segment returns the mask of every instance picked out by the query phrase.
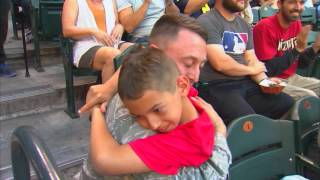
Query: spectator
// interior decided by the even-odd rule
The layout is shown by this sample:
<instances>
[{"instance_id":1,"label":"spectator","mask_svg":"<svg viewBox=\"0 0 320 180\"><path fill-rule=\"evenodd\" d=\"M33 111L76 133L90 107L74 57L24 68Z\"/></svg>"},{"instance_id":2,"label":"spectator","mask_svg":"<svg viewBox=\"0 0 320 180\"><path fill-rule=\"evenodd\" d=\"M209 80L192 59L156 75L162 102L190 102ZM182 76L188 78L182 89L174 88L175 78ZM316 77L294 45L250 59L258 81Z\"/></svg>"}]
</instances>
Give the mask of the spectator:
<instances>
[{"instance_id":1,"label":"spectator","mask_svg":"<svg viewBox=\"0 0 320 180\"><path fill-rule=\"evenodd\" d=\"M73 50L74 60L74 65L79 68L91 68L97 70L102 71L102 82L104 82L113 74L113 58L121 52L117 48L123 32L123 28L121 24L118 23L116 9L116 5L114 0L65 0L63 8L62 17L63 33L64 37L68 37L76 40Z\"/></svg>"},{"instance_id":2,"label":"spectator","mask_svg":"<svg viewBox=\"0 0 320 180\"><path fill-rule=\"evenodd\" d=\"M196 18L197 17L204 13L205 13L211 9L214 5L215 0L174 0L174 2L180 10L180 12L191 16Z\"/></svg>"},{"instance_id":3,"label":"spectator","mask_svg":"<svg viewBox=\"0 0 320 180\"><path fill-rule=\"evenodd\" d=\"M109 131L105 126L105 120L99 108L95 108L92 115L91 142L90 148L92 163L101 174L116 174L144 172L153 171L165 175L172 175L177 174L178 170L184 166L193 166L197 167L209 159L211 155L213 146L214 129L223 136L226 136L226 128L221 119L210 106L197 98L197 91L192 88L186 76L180 76L177 68L174 62L170 59L160 50L156 48L141 49L138 53L130 54L124 63L120 71L118 88L120 97L124 104L133 115L140 126L159 133L145 138L132 141L127 144L119 145L112 137Z\"/></svg>"},{"instance_id":4,"label":"spectator","mask_svg":"<svg viewBox=\"0 0 320 180\"><path fill-rule=\"evenodd\" d=\"M164 14L165 10L165 0L118 0L118 10L120 23L124 26L125 30L129 33L128 37L128 41L136 43L148 42L151 30L155 22Z\"/></svg>"},{"instance_id":5,"label":"spectator","mask_svg":"<svg viewBox=\"0 0 320 180\"><path fill-rule=\"evenodd\" d=\"M314 7L314 3L313 2L315 1L311 0L306 0L304 3L304 7L308 7L309 8Z\"/></svg>"},{"instance_id":6,"label":"spectator","mask_svg":"<svg viewBox=\"0 0 320 180\"><path fill-rule=\"evenodd\" d=\"M205 43L206 35L204 31L194 19L186 16L171 16L165 15L158 20L153 29L150 37L150 46L159 48L175 62L181 74L187 76L191 84L198 81L199 73L199 69L206 59L206 45ZM181 168L178 174L170 177L181 179L191 179L195 178L204 179L225 179L227 173L231 158L230 152L224 136L216 134L215 137L215 145L212 157L198 168L192 167L187 167ZM129 114L122 104L121 99L117 95L112 98L107 107L106 117L107 125L113 136L120 144L127 143L138 138L146 137L154 133L153 131L148 131L140 126L136 123L133 123L133 118ZM96 104L108 101L110 96L116 89L111 89L117 87L117 78L118 72L115 76L106 83L101 85L92 86L88 92L86 105L82 107L80 112L85 112ZM94 177L92 174L90 162L85 161L83 168L83 175ZM160 179L165 177L152 173L140 175L140 179ZM105 110L103 105L99 108Z\"/></svg>"},{"instance_id":7,"label":"spectator","mask_svg":"<svg viewBox=\"0 0 320 180\"><path fill-rule=\"evenodd\" d=\"M289 110L293 103L292 98L286 94L282 93L278 94L264 94L258 86L259 82L268 77L264 74L265 68L264 64L259 61L255 55L253 48L252 32L250 26L240 17L235 14L243 10L246 2L230 0L217 0L214 9L207 13L200 16L198 20L207 31L208 33L207 49L208 55L208 60L202 69L200 76L200 80L204 85L200 86L199 92L201 97L210 103L214 107L227 125L233 119L246 115L257 113L275 119L280 118Z\"/></svg>"},{"instance_id":8,"label":"spectator","mask_svg":"<svg viewBox=\"0 0 320 180\"><path fill-rule=\"evenodd\" d=\"M300 76L296 72L298 65L309 64L317 58L317 52L319 52L320 46L320 35L312 46L312 47L306 49L307 45L307 38L310 27L305 27L301 28L301 23L299 19L301 12L303 11L304 5L302 0L294 1L294 2L287 0L278 1L279 12L272 16L262 20L253 28L255 49L258 59L265 62L269 76L276 76L282 78L288 79L288 84L284 90L287 93L296 99L304 96L311 95L316 96L320 94L320 82L318 79Z\"/></svg>"},{"instance_id":9,"label":"spectator","mask_svg":"<svg viewBox=\"0 0 320 180\"><path fill-rule=\"evenodd\" d=\"M180 14L180 10L179 9L175 4L173 1L174 0L165 0L165 14L168 15L176 15Z\"/></svg>"},{"instance_id":10,"label":"spectator","mask_svg":"<svg viewBox=\"0 0 320 180\"><path fill-rule=\"evenodd\" d=\"M16 75L16 73L10 69L8 65L6 63L5 65L6 56L4 50L4 44L6 40L7 36L8 28L8 18L10 7L10 1L8 0L1 0L0 5L0 77L15 77Z\"/></svg>"},{"instance_id":11,"label":"spectator","mask_svg":"<svg viewBox=\"0 0 320 180\"><path fill-rule=\"evenodd\" d=\"M247 1L247 3L244 10L242 10L240 14L243 19L249 24L251 25L253 22L253 14L252 9L249 3Z\"/></svg>"},{"instance_id":12,"label":"spectator","mask_svg":"<svg viewBox=\"0 0 320 180\"><path fill-rule=\"evenodd\" d=\"M257 7L271 6L276 0L251 0L250 3L250 5L252 8Z\"/></svg>"}]
</instances>

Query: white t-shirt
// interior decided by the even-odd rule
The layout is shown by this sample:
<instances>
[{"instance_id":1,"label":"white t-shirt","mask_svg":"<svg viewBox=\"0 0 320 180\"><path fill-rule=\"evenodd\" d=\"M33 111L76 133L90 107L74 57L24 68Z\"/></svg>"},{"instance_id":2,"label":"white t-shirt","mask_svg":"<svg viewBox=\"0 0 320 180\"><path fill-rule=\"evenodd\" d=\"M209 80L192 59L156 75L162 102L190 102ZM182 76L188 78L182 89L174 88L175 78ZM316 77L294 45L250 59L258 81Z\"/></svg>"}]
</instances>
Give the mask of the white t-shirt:
<instances>
[{"instance_id":1,"label":"white t-shirt","mask_svg":"<svg viewBox=\"0 0 320 180\"><path fill-rule=\"evenodd\" d=\"M76 23L76 26L79 27L93 28L98 29L94 16L89 7L86 0L77 0L78 6L78 15ZM98 45L105 46L105 45L97 41L95 37L93 36L89 36L91 37L86 37L81 39L77 41L76 42L73 49L73 55L74 57L73 62L76 67L78 67L80 58L81 58L83 54L89 50L90 48ZM111 33L116 23L116 19L113 0L103 0L103 4L105 9L105 18L106 22L107 32L109 34Z\"/></svg>"}]
</instances>

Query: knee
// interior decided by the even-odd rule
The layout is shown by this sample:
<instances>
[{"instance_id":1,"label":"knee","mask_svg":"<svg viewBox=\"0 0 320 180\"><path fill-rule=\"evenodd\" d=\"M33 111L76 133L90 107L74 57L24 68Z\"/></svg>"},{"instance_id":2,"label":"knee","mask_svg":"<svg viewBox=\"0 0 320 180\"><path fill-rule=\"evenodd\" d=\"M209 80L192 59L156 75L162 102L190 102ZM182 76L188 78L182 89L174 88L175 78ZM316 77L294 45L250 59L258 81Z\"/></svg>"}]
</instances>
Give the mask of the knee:
<instances>
[{"instance_id":1,"label":"knee","mask_svg":"<svg viewBox=\"0 0 320 180\"><path fill-rule=\"evenodd\" d=\"M105 63L108 64L112 63L114 58L121 53L121 51L115 48L105 47L107 48L103 48L102 51L102 58L103 58Z\"/></svg>"},{"instance_id":2,"label":"knee","mask_svg":"<svg viewBox=\"0 0 320 180\"><path fill-rule=\"evenodd\" d=\"M279 107L280 105L282 110L283 108L284 113L288 111L294 104L295 101L294 100L292 97L284 93L280 96L282 97L278 99L280 100Z\"/></svg>"},{"instance_id":3,"label":"knee","mask_svg":"<svg viewBox=\"0 0 320 180\"><path fill-rule=\"evenodd\" d=\"M318 97L318 95L315 91L307 89L306 90L306 94L310 96L313 96Z\"/></svg>"}]
</instances>

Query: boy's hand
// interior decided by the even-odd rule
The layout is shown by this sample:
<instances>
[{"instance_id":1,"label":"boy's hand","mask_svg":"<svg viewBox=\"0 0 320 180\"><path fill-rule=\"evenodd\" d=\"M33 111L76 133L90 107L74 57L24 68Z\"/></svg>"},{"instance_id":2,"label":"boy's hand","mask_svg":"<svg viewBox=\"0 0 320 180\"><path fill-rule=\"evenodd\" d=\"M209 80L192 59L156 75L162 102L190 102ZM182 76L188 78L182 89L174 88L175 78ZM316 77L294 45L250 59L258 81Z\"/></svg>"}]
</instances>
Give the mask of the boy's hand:
<instances>
[{"instance_id":1,"label":"boy's hand","mask_svg":"<svg viewBox=\"0 0 320 180\"><path fill-rule=\"evenodd\" d=\"M213 107L202 99L203 98L197 97L190 97L192 98L194 103L195 103L205 110L206 112L209 116L212 122L215 127L216 132L218 132L222 134L226 137L226 127L222 119L221 118L213 108Z\"/></svg>"},{"instance_id":2,"label":"boy's hand","mask_svg":"<svg viewBox=\"0 0 320 180\"><path fill-rule=\"evenodd\" d=\"M106 108L105 108L108 101L111 97L108 94L104 84L99 84L101 85L94 85L90 87L86 97L86 104L82 106L79 110L79 114L89 111L95 106L99 104L101 104L100 106L100 110L103 112L107 111L106 110Z\"/></svg>"}]
</instances>

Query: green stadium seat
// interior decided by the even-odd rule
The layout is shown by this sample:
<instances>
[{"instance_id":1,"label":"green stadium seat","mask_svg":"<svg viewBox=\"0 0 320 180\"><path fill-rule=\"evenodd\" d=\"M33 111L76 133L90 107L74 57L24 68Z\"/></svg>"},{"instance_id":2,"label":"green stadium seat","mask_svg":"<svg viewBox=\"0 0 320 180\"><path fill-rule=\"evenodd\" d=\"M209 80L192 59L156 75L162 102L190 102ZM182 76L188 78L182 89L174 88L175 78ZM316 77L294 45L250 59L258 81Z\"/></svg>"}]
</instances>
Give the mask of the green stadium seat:
<instances>
[{"instance_id":1,"label":"green stadium seat","mask_svg":"<svg viewBox=\"0 0 320 180\"><path fill-rule=\"evenodd\" d=\"M274 120L257 114L253 114L234 119L228 127L228 136L227 140L233 157L232 164L230 168L230 180L256 180L279 179L284 176L296 174L295 155L294 128L294 124L292 121L284 120Z\"/></svg>"},{"instance_id":2,"label":"green stadium seat","mask_svg":"<svg viewBox=\"0 0 320 180\"><path fill-rule=\"evenodd\" d=\"M306 25L307 24L315 24L316 22L316 12L314 7L305 7L304 11L301 14L301 20L302 24Z\"/></svg>"},{"instance_id":3,"label":"green stadium seat","mask_svg":"<svg viewBox=\"0 0 320 180\"><path fill-rule=\"evenodd\" d=\"M252 23L253 25L257 24L257 23L259 20L260 19L259 14L259 9L255 8L252 8L253 18L253 22Z\"/></svg>"},{"instance_id":4,"label":"green stadium seat","mask_svg":"<svg viewBox=\"0 0 320 180\"><path fill-rule=\"evenodd\" d=\"M101 73L98 71L93 71L92 69L86 68L76 68L73 64L73 48L74 42L73 40L61 37L61 49L63 56L63 61L65 76L66 85L66 89L67 107L65 111L71 118L75 118L79 117L79 116L76 110L75 100L74 81L73 76L81 76L96 75L97 79L96 83L101 83Z\"/></svg>"},{"instance_id":5,"label":"green stadium seat","mask_svg":"<svg viewBox=\"0 0 320 180\"><path fill-rule=\"evenodd\" d=\"M39 41L42 40L50 40L59 41L59 36L61 33L61 17L62 9L64 1L62 0L41 0L37 1L35 0L31 0L31 10L32 32L35 51L35 68L39 71L43 71L40 58L40 45Z\"/></svg>"},{"instance_id":6,"label":"green stadium seat","mask_svg":"<svg viewBox=\"0 0 320 180\"><path fill-rule=\"evenodd\" d=\"M261 7L259 10L259 15L260 19L262 19L273 15L279 10L274 8L273 8L270 6L264 6L266 7Z\"/></svg>"},{"instance_id":7,"label":"green stadium seat","mask_svg":"<svg viewBox=\"0 0 320 180\"><path fill-rule=\"evenodd\" d=\"M320 1L319 1L315 4L314 8L315 6L316 12L316 30L319 31L320 31Z\"/></svg>"},{"instance_id":8,"label":"green stadium seat","mask_svg":"<svg viewBox=\"0 0 320 180\"><path fill-rule=\"evenodd\" d=\"M73 49L74 41L70 39L61 37L61 50L63 54L63 60L65 76L66 85L66 89L67 107L65 111L71 118L75 118L79 117L79 116L76 110L75 100L74 81L73 77L76 76L81 76L96 75L97 79L96 84L101 83L101 72L86 68L76 68L73 64ZM113 61L115 69L118 69L121 65L124 58L131 50L138 46L138 44L134 44L126 49L126 50L119 55L115 57Z\"/></svg>"},{"instance_id":9,"label":"green stadium seat","mask_svg":"<svg viewBox=\"0 0 320 180\"><path fill-rule=\"evenodd\" d=\"M316 62L312 63L307 67L303 68L298 68L297 70L297 74L308 77L314 77L320 79L320 56L318 56ZM315 42L317 35L319 32L314 31L310 31L309 33L307 42L309 47Z\"/></svg>"},{"instance_id":10,"label":"green stadium seat","mask_svg":"<svg viewBox=\"0 0 320 180\"><path fill-rule=\"evenodd\" d=\"M320 55L318 54L317 58L315 62L315 64L314 62L310 68L309 66L309 75L310 77L314 77L320 79ZM318 31L310 31L308 38L308 45L311 46L311 44L315 42L317 35L320 32Z\"/></svg>"},{"instance_id":11,"label":"green stadium seat","mask_svg":"<svg viewBox=\"0 0 320 180\"><path fill-rule=\"evenodd\" d=\"M318 56L315 63L314 64L311 71L311 77L316 77L314 78L320 79L320 55L318 55Z\"/></svg>"},{"instance_id":12,"label":"green stadium seat","mask_svg":"<svg viewBox=\"0 0 320 180\"><path fill-rule=\"evenodd\" d=\"M315 143L317 137L319 132L320 124L320 98L312 96L308 96L300 99L297 101L292 109L290 119L295 120L296 126L295 135L296 133L296 139L297 145L296 143L297 153L297 164L301 172L303 172L303 167L307 167L316 172L320 175L320 163L318 158L318 162L306 156L309 149L311 143Z\"/></svg>"},{"instance_id":13,"label":"green stadium seat","mask_svg":"<svg viewBox=\"0 0 320 180\"><path fill-rule=\"evenodd\" d=\"M39 17L40 15L39 34L41 39L50 40L59 40L59 37L61 33L62 28L61 23L61 16L63 3L64 2L60 1L41 0L40 2Z\"/></svg>"},{"instance_id":14,"label":"green stadium seat","mask_svg":"<svg viewBox=\"0 0 320 180\"><path fill-rule=\"evenodd\" d=\"M310 31L308 35L308 41L307 39L308 45L309 46L311 46L313 42L314 43L315 42L317 35L319 32L315 31Z\"/></svg>"}]
</instances>

